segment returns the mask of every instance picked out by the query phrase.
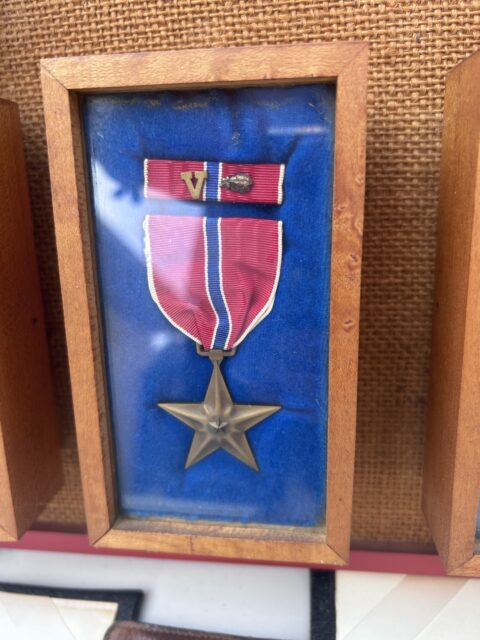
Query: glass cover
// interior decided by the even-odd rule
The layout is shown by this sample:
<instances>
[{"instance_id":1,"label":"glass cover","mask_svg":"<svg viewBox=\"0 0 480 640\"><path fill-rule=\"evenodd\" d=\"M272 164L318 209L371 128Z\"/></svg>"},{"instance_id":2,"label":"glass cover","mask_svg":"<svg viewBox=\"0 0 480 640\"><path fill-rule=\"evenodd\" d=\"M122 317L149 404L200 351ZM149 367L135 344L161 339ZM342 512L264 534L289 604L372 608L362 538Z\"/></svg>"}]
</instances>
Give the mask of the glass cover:
<instances>
[{"instance_id":1,"label":"glass cover","mask_svg":"<svg viewBox=\"0 0 480 640\"><path fill-rule=\"evenodd\" d=\"M124 516L319 527L325 524L330 270L335 104L335 85L320 84L303 86L242 88L234 90L173 91L85 96L83 120L92 205L92 225L97 266L111 426L115 451L119 508ZM234 404L274 406L249 429L247 408L228 408L220 417L203 403L214 367L221 371L214 388L222 391L222 374ZM196 341L219 350L239 341L236 354L216 366L196 353ZM194 439L199 460L185 468ZM183 411L195 414L182 421L177 414ZM201 411L209 418L198 428ZM232 412L239 416L234 432Z\"/></svg>"}]
</instances>

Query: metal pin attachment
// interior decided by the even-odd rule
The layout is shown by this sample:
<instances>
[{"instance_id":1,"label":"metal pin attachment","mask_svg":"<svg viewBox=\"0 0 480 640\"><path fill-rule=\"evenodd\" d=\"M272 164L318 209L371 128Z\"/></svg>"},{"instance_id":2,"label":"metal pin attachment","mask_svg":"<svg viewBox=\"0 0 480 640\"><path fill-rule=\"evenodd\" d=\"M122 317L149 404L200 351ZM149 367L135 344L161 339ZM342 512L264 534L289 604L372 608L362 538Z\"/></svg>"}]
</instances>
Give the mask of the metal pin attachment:
<instances>
[{"instance_id":1,"label":"metal pin attachment","mask_svg":"<svg viewBox=\"0 0 480 640\"><path fill-rule=\"evenodd\" d=\"M245 173L237 173L232 175L223 177L221 180L220 186L235 192L242 193L248 193L251 189L253 185L253 180L249 174Z\"/></svg>"}]
</instances>

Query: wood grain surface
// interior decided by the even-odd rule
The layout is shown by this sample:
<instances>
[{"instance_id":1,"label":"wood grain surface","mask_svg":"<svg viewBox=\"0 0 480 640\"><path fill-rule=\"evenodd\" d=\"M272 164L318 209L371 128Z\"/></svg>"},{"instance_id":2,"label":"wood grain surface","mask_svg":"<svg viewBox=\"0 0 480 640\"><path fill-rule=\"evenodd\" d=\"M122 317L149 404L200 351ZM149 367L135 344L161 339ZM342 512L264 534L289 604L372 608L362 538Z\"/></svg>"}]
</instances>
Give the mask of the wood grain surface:
<instances>
[{"instance_id":1,"label":"wood grain surface","mask_svg":"<svg viewBox=\"0 0 480 640\"><path fill-rule=\"evenodd\" d=\"M465 575L480 574L480 562L473 560L477 515L480 493L480 192L480 51L452 70L447 76L443 134L438 233L438 244L428 428L426 449L424 489L424 509L435 543L448 571L460 575L466 562Z\"/></svg>"},{"instance_id":2,"label":"wood grain surface","mask_svg":"<svg viewBox=\"0 0 480 640\"><path fill-rule=\"evenodd\" d=\"M33 238L33 233L19 116L16 104L0 99L0 289L1 293L0 316L0 539L16 539L27 529L42 510L61 483L60 448L57 431L57 423L42 304Z\"/></svg>"},{"instance_id":3,"label":"wood grain surface","mask_svg":"<svg viewBox=\"0 0 480 640\"><path fill-rule=\"evenodd\" d=\"M96 296L96 282L90 238L87 186L85 182L83 148L77 95L68 91L48 73L42 73L42 82L45 104L45 113L56 236L62 292L77 440L81 464L81 476L89 536L93 542L106 533L113 524L115 508L113 481L114 472L111 461L110 433L105 394L105 383L99 319Z\"/></svg>"}]
</instances>

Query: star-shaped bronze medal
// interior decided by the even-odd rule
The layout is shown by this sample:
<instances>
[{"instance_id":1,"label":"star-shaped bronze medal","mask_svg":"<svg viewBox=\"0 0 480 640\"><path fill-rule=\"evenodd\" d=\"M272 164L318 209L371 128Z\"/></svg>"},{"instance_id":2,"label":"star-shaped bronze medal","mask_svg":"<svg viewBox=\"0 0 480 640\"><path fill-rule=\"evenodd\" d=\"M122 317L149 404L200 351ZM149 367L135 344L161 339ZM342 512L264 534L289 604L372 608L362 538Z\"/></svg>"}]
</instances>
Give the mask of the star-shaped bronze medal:
<instances>
[{"instance_id":1,"label":"star-shaped bronze medal","mask_svg":"<svg viewBox=\"0 0 480 640\"><path fill-rule=\"evenodd\" d=\"M234 404L231 397L220 369L221 355L215 359L211 357L213 370L205 398L201 403L159 403L158 406L172 415L195 431L194 436L185 465L186 469L219 449L223 449L230 454L248 466L258 471L259 469L248 441L246 432L263 420L279 410L281 406L263 405L244 405Z\"/></svg>"}]
</instances>

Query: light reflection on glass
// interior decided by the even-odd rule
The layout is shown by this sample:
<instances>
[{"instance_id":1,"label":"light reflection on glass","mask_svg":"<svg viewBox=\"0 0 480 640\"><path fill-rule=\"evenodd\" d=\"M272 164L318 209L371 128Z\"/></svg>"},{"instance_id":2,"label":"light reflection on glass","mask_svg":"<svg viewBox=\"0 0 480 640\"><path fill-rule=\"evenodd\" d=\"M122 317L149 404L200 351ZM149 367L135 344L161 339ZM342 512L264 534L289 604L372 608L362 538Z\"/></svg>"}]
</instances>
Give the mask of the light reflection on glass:
<instances>
[{"instance_id":1,"label":"light reflection on glass","mask_svg":"<svg viewBox=\"0 0 480 640\"><path fill-rule=\"evenodd\" d=\"M327 129L324 125L309 125L307 126L294 126L272 127L268 129L268 134L273 135L304 135L302 136L311 135L321 135L325 133Z\"/></svg>"}]
</instances>

